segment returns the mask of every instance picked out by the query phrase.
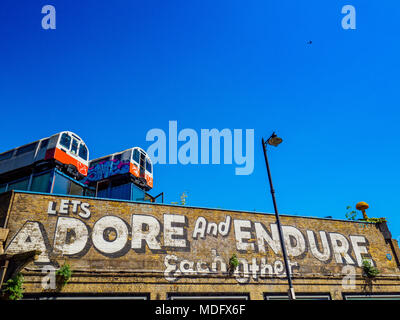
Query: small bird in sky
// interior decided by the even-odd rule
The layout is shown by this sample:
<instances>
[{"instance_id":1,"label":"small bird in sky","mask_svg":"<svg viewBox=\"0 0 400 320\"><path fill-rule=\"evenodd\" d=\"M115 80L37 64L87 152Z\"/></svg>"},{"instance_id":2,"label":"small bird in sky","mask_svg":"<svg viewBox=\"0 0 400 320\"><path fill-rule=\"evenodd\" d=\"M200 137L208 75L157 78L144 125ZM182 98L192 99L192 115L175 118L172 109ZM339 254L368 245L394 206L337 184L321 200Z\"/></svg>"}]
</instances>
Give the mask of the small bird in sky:
<instances>
[{"instance_id":1,"label":"small bird in sky","mask_svg":"<svg viewBox=\"0 0 400 320\"><path fill-rule=\"evenodd\" d=\"M308 44L312 44L312 41L311 40L306 43Z\"/></svg>"}]
</instances>

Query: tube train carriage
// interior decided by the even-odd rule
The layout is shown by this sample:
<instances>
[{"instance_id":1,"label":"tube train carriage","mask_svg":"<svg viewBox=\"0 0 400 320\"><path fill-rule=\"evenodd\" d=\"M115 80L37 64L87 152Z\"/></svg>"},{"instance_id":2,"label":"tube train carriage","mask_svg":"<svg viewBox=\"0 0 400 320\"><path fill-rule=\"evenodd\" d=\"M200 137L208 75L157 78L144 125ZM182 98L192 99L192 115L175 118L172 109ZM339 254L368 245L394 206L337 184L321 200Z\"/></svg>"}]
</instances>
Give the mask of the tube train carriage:
<instances>
[{"instance_id":1,"label":"tube train carriage","mask_svg":"<svg viewBox=\"0 0 400 320\"><path fill-rule=\"evenodd\" d=\"M50 137L39 140L0 154L0 182L8 177L12 176L25 169L30 170L34 168L49 166L55 166L68 175L76 179L80 179L87 176L88 168L89 151L83 140L75 134L69 131L64 131Z\"/></svg>"},{"instance_id":2,"label":"tube train carriage","mask_svg":"<svg viewBox=\"0 0 400 320\"><path fill-rule=\"evenodd\" d=\"M121 152L115 153L107 156L92 160L89 163L89 168L87 177L82 182L91 185L105 179L123 176L130 172L129 178L134 184L147 191L153 188L153 167L151 159L144 150L138 147L135 147Z\"/></svg>"}]
</instances>

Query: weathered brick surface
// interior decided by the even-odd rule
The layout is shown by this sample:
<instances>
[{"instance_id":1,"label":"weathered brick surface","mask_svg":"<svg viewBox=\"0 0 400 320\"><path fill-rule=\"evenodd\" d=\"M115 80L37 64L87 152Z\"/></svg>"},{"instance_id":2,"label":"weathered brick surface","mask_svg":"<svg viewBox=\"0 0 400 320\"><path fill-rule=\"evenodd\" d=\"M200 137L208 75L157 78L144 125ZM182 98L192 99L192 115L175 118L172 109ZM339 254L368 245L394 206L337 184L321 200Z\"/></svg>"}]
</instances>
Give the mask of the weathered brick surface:
<instances>
[{"instance_id":1,"label":"weathered brick surface","mask_svg":"<svg viewBox=\"0 0 400 320\"><path fill-rule=\"evenodd\" d=\"M283 273L282 256L278 241L267 243L261 239L270 237L276 240L275 215L200 208L196 208L93 199L22 193L15 193L10 209L7 227L10 231L6 244L6 253L15 253L29 249L42 249L42 253L37 262L28 266L25 271L27 293L41 293L42 266L47 264L60 265L67 260L74 272L71 282L62 290L66 292L129 293L150 293L152 299L166 299L167 293L180 292L227 292L250 293L251 299L262 299L265 292L287 292L287 281ZM342 292L400 292L400 275L392 245L386 242L377 225L358 222L290 216L280 216L287 235L291 233L287 240L290 261L293 265L295 292L314 293L329 293L333 299L342 299ZM371 259L380 272L379 276L371 282L361 275L360 261L364 258ZM221 261L227 265L233 253L239 258L239 271L232 274L221 270ZM355 273L353 288L342 287L352 269ZM62 210L62 202L68 200L82 201L75 206L71 203ZM0 200L0 208L8 207L10 197ZM205 236L201 237L201 221L207 222ZM213 227L212 223L216 223L217 233L212 235ZM343 245L348 247L345 253L340 253ZM211 222L211 229L208 235L207 228ZM324 243L328 245L324 255ZM140 235L145 239L139 242ZM311 242L315 238L316 246Z\"/></svg>"}]
</instances>

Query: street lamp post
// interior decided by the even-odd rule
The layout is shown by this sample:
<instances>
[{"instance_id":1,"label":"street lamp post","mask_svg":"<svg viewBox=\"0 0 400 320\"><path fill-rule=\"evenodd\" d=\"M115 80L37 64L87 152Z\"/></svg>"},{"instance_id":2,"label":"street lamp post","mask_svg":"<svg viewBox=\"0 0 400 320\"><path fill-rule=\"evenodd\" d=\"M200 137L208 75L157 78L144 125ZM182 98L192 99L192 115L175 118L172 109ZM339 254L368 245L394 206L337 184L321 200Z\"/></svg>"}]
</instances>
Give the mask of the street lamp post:
<instances>
[{"instance_id":1,"label":"street lamp post","mask_svg":"<svg viewBox=\"0 0 400 320\"><path fill-rule=\"evenodd\" d=\"M279 234L280 241L285 265L286 271L289 287L288 293L289 299L294 300L295 298L295 292L293 287L291 275L288 260L286 248L284 240L282 228L278 211L275 196L275 192L273 186L267 154L267 144L271 145L276 147L278 145L282 142L281 138L277 137L274 132L269 139L265 142L263 137L262 139L262 143L265 161L267 169L270 187L275 213Z\"/></svg>"}]
</instances>

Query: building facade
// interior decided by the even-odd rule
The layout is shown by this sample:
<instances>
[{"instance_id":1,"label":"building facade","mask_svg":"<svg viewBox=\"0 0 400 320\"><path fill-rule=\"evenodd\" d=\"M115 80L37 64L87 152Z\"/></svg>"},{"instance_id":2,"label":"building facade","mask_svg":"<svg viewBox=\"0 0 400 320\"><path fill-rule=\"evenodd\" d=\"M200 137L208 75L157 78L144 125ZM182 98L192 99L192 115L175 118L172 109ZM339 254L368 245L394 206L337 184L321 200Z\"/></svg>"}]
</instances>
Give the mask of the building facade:
<instances>
[{"instance_id":1,"label":"building facade","mask_svg":"<svg viewBox=\"0 0 400 320\"><path fill-rule=\"evenodd\" d=\"M24 275L25 298L36 299L49 298L80 299L103 298L163 300L168 299L241 299L262 300L287 299L288 285L275 217L271 214L157 204L150 203L103 199L69 195L59 196L51 194L12 191L0 194L0 230L6 230L3 242L4 254L10 257L28 252L36 252L35 260L27 262L20 271ZM385 222L376 224L363 222L281 215L281 222L297 299L400 299L399 247L396 240L392 239ZM50 287L52 271L66 263L72 267L72 277L64 287ZM369 277L363 267L365 260L380 273L374 277Z\"/></svg>"}]
</instances>

